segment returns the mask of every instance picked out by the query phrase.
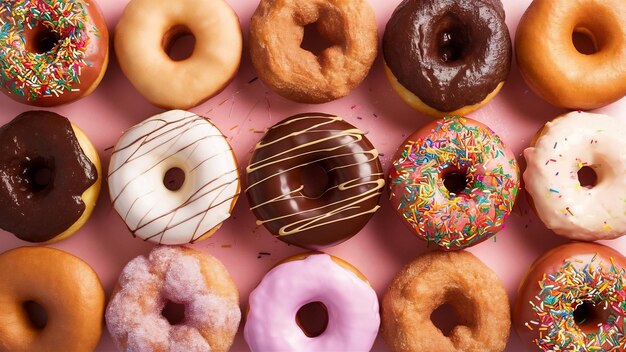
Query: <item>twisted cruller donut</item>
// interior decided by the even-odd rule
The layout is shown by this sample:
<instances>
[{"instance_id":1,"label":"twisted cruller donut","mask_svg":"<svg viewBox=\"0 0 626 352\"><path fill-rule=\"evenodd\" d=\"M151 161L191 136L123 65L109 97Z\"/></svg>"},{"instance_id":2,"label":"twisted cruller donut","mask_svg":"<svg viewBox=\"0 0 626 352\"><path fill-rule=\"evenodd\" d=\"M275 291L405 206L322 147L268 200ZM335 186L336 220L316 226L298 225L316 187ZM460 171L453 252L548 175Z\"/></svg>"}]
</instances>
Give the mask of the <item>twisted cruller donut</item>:
<instances>
[{"instance_id":1,"label":"twisted cruller donut","mask_svg":"<svg viewBox=\"0 0 626 352\"><path fill-rule=\"evenodd\" d=\"M626 2L622 0L534 0L523 15L517 28L515 44L517 61L522 76L532 90L548 102L556 106L572 109L593 109L606 105L623 97L626 93ZM589 38L593 43L595 50L594 54L582 54L574 45L573 34L580 34Z\"/></svg>"},{"instance_id":2,"label":"twisted cruller donut","mask_svg":"<svg viewBox=\"0 0 626 352\"><path fill-rule=\"evenodd\" d=\"M72 255L56 249L43 247L22 247L0 254L0 311L0 351L93 351L101 338L103 326L103 316L105 304L105 293L96 273L87 263ZM31 321L26 306L30 303L36 303L47 313L47 319L42 327Z\"/></svg>"},{"instance_id":3,"label":"twisted cruller donut","mask_svg":"<svg viewBox=\"0 0 626 352\"><path fill-rule=\"evenodd\" d=\"M626 258L618 252L610 248L596 244L586 243L570 243L551 250L535 261L521 283L513 309L513 320L515 328L520 338L530 346L546 351L623 351L626 344L626 332L624 321L626 314Z\"/></svg>"},{"instance_id":4,"label":"twisted cruller donut","mask_svg":"<svg viewBox=\"0 0 626 352\"><path fill-rule=\"evenodd\" d=\"M240 191L237 162L230 146L223 134L207 118L181 110L174 110L151 117L127 130L116 144L109 166L109 190L113 205L134 235L146 240L166 244L192 243L210 237L230 215ZM178 188L169 186L169 174L182 174L181 184Z\"/></svg>"},{"instance_id":5,"label":"twisted cruller donut","mask_svg":"<svg viewBox=\"0 0 626 352\"><path fill-rule=\"evenodd\" d=\"M52 106L68 103L90 94L98 85L103 77L107 67L109 55L109 35L104 18L96 3L91 0L13 0L0 2L0 83L2 92L18 102L39 106Z\"/></svg>"},{"instance_id":6,"label":"twisted cruller donut","mask_svg":"<svg viewBox=\"0 0 626 352\"><path fill-rule=\"evenodd\" d=\"M170 246L157 246L148 257L140 256L129 262L123 270L106 310L106 323L115 343L120 351L228 351L234 339L239 323L241 315L237 288L222 263L212 256L189 248ZM168 301L185 305L184 319L176 325L171 325L161 313Z\"/></svg>"},{"instance_id":7,"label":"twisted cruller donut","mask_svg":"<svg viewBox=\"0 0 626 352\"><path fill-rule=\"evenodd\" d=\"M508 298L503 285L495 273L469 252L432 252L424 254L403 268L394 279L382 298L382 336L394 352L436 351L480 352L487 351L503 351L508 341L511 323ZM450 304L459 317L459 324L446 336L431 321L431 313L444 304Z\"/></svg>"}]
</instances>

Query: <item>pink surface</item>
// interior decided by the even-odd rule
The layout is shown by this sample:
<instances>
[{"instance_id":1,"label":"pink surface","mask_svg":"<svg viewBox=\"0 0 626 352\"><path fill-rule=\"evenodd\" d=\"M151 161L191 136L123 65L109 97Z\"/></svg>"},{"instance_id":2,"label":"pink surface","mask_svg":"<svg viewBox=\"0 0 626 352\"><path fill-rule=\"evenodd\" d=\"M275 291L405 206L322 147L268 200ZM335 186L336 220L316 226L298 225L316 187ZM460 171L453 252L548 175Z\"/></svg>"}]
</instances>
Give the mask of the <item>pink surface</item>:
<instances>
[{"instance_id":1,"label":"pink surface","mask_svg":"<svg viewBox=\"0 0 626 352\"><path fill-rule=\"evenodd\" d=\"M209 116L228 137L239 160L240 171L244 171L254 145L262 136L265 129L285 117L301 112L316 111L337 114L369 133L369 138L381 153L385 170L395 150L408 134L431 119L408 108L392 91L384 76L380 55L365 82L348 96L333 103L308 106L287 101L269 91L256 77L246 50L240 71L228 88L218 96L191 110ZM197 249L210 253L222 260L232 275L240 290L242 311L246 308L248 295L272 265L285 257L303 251L276 240L263 228L257 227L243 195L236 205L233 217L210 239L193 245ZM94 94L73 104L51 109L68 117L85 131L97 147L106 171L110 156L110 148L125 129L160 111L146 102L124 77L113 59L105 77ZM326 251L352 263L366 275L380 296L396 272L414 257L430 249L403 226L384 197L381 201L382 208L359 234L352 239ZM530 209L526 197L522 194L504 229L495 238L469 249L496 272L503 281L511 300L515 298L516 288L532 261L547 250L566 241L546 229ZM97 208L85 227L72 237L53 246L72 253L86 260L98 273L106 289L110 293L123 266L135 256L148 253L153 245L132 237L110 204L108 189L104 185ZM524 163L520 153L529 143L535 132L548 120L566 111L552 107L530 92L514 64L510 76L501 93L488 105L469 116L485 123L497 132L512 149L523 167ZM507 17L507 23L513 37L519 19L531 0L504 0ZM19 113L32 109L0 95L0 124L6 123ZM128 0L102 0L100 3L111 31ZM379 37L383 36L384 24L399 1L370 0L379 20ZM248 0L229 0L239 16L245 34L257 2ZM596 111L620 117L626 122L626 98ZM0 231L2 251L28 244ZM512 332L507 352L524 350L517 336ZM110 336L105 332L99 348L100 352L114 350ZM626 249L626 237L605 243L623 253ZM233 351L246 351L247 347L240 332L233 347ZM387 347L380 337L374 346L375 351L386 351ZM264 251L271 255L259 255Z\"/></svg>"}]
</instances>

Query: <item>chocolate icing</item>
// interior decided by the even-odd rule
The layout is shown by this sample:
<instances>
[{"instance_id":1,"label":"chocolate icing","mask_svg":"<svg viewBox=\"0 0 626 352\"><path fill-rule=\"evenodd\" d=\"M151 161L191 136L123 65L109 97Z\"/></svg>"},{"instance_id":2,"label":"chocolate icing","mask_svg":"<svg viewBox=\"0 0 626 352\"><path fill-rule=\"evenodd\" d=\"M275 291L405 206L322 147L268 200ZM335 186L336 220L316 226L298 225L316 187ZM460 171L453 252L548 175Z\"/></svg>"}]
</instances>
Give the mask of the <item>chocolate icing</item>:
<instances>
[{"instance_id":1,"label":"chocolate icing","mask_svg":"<svg viewBox=\"0 0 626 352\"><path fill-rule=\"evenodd\" d=\"M252 210L259 220L256 224L262 224L275 236L285 242L309 249L318 249L343 242L358 232L379 207L378 203L384 184L384 177L377 151L365 137L363 132L338 117L325 114L310 113L291 117L272 127L256 147L247 170L247 194ZM324 169L328 177L325 193L318 197L307 197L307 183L300 178L308 165L316 165Z\"/></svg>"},{"instance_id":2,"label":"chocolate icing","mask_svg":"<svg viewBox=\"0 0 626 352\"><path fill-rule=\"evenodd\" d=\"M12 233L20 239L31 242L44 242L53 238L66 230L79 219L85 209L81 196L85 190L95 183L98 177L96 167L82 151L69 120L55 113L43 111L29 111L21 114L0 129L0 210L0 228Z\"/></svg>"},{"instance_id":3,"label":"chocolate icing","mask_svg":"<svg viewBox=\"0 0 626 352\"><path fill-rule=\"evenodd\" d=\"M502 5L499 0L406 0L397 7L387 24L383 40L383 51L385 62L399 82L427 105L443 112L448 112L483 101L497 86L507 78L510 68L512 51L510 38Z\"/></svg>"}]
</instances>

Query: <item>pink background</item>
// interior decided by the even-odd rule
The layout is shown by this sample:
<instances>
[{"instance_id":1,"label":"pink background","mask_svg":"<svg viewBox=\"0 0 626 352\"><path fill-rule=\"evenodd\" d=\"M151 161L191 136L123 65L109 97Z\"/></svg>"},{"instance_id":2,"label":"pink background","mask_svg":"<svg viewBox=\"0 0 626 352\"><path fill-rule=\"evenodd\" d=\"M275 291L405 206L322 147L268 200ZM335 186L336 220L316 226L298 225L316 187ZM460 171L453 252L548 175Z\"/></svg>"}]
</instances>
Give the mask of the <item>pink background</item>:
<instances>
[{"instance_id":1,"label":"pink background","mask_svg":"<svg viewBox=\"0 0 626 352\"><path fill-rule=\"evenodd\" d=\"M250 63L246 43L241 70L225 91L191 111L209 116L228 137L236 153L242 174L250 157L253 146L263 135L264 129L292 114L315 111L337 114L369 133L368 137L381 153L383 165L386 169L395 150L408 134L431 119L413 111L395 95L384 77L380 54L366 80L348 96L333 103L309 106L290 102L269 91L260 80L249 83L256 75ZM295 247L289 247L275 239L263 228L257 227L246 199L242 194L232 216L214 236L191 247L211 254L222 260L232 275L240 291L242 311L246 308L248 295L271 266L285 257L303 251ZM125 129L160 111L146 102L124 77L113 55L112 61L100 86L91 96L69 105L51 109L68 117L85 131L97 147L106 171L110 157L110 149ZM429 249L401 225L385 196L381 200L382 208L359 234L350 240L326 251L352 263L364 273L380 296L392 278L402 266ZM98 206L85 227L72 237L52 246L80 256L97 271L108 294L112 289L123 266L136 255L148 253L154 245L133 238L110 204L107 188L104 184ZM496 238L469 249L495 271L504 283L511 300L515 298L516 288L532 261L550 248L565 242L544 227L530 209L526 197L522 194L505 227ZM529 91L514 64L509 78L500 94L485 107L469 116L485 123L495 130L514 151L523 167L522 151L528 144L533 134L547 121L564 112L549 105ZM520 17L531 0L503 0L512 38ZM128 0L101 0L100 4L111 32ZM0 124L6 123L18 114L31 109L0 95ZM249 21L258 1L229 0L239 16L246 39ZM381 37L387 20L399 1L369 0L377 15ZM621 117L626 123L626 98L597 111ZM0 251L30 244L1 231ZM100 351L115 350L106 330L99 346ZM507 352L522 350L519 338L512 332ZM242 323L233 350L248 351L241 334ZM626 238L605 243L623 252L626 248ZM374 347L375 351L384 351L388 348L379 337ZM257 258L259 252L268 252L272 255Z\"/></svg>"}]
</instances>

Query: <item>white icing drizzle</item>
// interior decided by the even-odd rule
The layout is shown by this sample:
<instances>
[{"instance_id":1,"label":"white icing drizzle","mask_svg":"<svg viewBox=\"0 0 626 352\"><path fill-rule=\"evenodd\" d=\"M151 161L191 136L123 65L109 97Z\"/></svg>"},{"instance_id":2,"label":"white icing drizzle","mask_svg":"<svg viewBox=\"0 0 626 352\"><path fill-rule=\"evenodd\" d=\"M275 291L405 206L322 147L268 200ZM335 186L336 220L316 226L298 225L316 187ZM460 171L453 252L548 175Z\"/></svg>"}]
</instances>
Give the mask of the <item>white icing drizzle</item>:
<instances>
[{"instance_id":1,"label":"white icing drizzle","mask_svg":"<svg viewBox=\"0 0 626 352\"><path fill-rule=\"evenodd\" d=\"M110 194L114 207L122 217L133 234L143 239L164 244L179 244L193 242L220 224L230 216L230 210L240 191L237 165L230 146L223 135L207 118L186 111L174 110L150 118L126 131L117 143L110 162L108 179ZM166 172L173 168L180 168L185 174L185 181L179 190L171 191L164 186L163 179Z\"/></svg>"},{"instance_id":2,"label":"white icing drizzle","mask_svg":"<svg viewBox=\"0 0 626 352\"><path fill-rule=\"evenodd\" d=\"M547 123L544 128L534 147L527 148L524 152L528 167L523 175L527 190L531 196L538 215L546 226L558 234L573 239L590 241L615 238L626 233L626 144L626 125L619 119L605 115L577 112L572 112ZM591 167L597 175L597 184L591 188L583 187L579 184L578 171L585 166Z\"/></svg>"},{"instance_id":3,"label":"white icing drizzle","mask_svg":"<svg viewBox=\"0 0 626 352\"><path fill-rule=\"evenodd\" d=\"M265 138L255 146L255 152L281 142L292 140L299 137L323 132L332 134L304 143L295 143L297 146L276 153L267 158L255 161L254 155L252 161L246 170L249 176L266 168L290 161L299 158L304 158L303 162L270 174L247 186L246 192L250 192L254 187L262 187L264 183L291 171L322 162L344 157L360 155L366 155L366 159L358 162L343 164L325 170L329 172L344 168L357 168L361 165L378 161L379 152L375 149L365 150L358 152L342 152L364 139L364 132L356 128L342 130L330 129L325 129L327 125L344 120L339 116L310 115L286 120L273 126L269 130L282 128L289 124L304 120L321 120L322 122L312 124L308 127L269 141ZM329 186L319 198L330 192L340 191L345 193L339 200L294 213L285 213L278 216L257 220L257 226L278 221L284 224L279 230L277 236L288 236L316 228L374 213L381 207L377 205L368 208L365 203L380 196L385 183L383 173L371 173L337 184ZM303 194L304 184L292 189L286 189L282 187L276 195L276 190L266 189L269 199L251 204L251 210L274 206L279 202L289 202L300 198L313 199ZM334 146L323 148L318 145L334 140L340 140L345 137L351 138L348 142ZM367 187L366 191L356 193L351 191L360 187Z\"/></svg>"}]
</instances>

